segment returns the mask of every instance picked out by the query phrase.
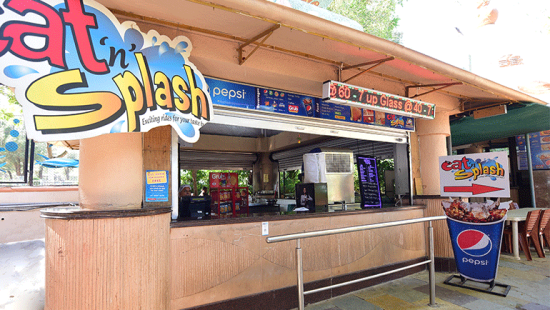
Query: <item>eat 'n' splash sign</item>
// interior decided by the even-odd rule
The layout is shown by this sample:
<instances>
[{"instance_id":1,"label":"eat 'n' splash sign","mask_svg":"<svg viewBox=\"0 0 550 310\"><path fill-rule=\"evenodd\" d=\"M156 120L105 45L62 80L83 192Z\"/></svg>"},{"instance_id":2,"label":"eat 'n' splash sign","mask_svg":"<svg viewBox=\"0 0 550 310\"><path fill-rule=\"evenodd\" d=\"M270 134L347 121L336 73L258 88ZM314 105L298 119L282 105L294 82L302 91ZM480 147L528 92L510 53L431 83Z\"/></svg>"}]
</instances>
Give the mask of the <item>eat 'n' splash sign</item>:
<instances>
[{"instance_id":1,"label":"eat 'n' splash sign","mask_svg":"<svg viewBox=\"0 0 550 310\"><path fill-rule=\"evenodd\" d=\"M212 118L212 102L203 76L188 59L192 48L189 38L179 36L172 40L152 30L145 34L132 22L120 23L105 7L93 1L73 0L50 0L46 1L30 0L7 0L0 3L0 83L15 87L16 97L23 107L28 137L40 141L78 139L116 132L144 132L158 126L171 125L182 139L191 143L199 139L199 129Z\"/></svg>"}]
</instances>

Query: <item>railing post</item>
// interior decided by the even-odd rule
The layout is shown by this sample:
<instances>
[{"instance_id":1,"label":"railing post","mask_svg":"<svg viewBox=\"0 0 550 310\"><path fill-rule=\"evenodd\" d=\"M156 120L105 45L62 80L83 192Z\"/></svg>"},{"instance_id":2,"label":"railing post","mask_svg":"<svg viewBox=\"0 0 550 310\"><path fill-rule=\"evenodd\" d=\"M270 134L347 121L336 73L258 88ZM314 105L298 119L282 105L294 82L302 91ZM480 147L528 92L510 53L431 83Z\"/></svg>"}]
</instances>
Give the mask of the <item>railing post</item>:
<instances>
[{"instance_id":1,"label":"railing post","mask_svg":"<svg viewBox=\"0 0 550 310\"><path fill-rule=\"evenodd\" d=\"M298 297L298 304L299 302L298 309L300 310L304 310L305 305L304 302L304 289L303 272L303 268L302 251L300 243L301 239L297 239L296 256L296 265L297 275Z\"/></svg>"},{"instance_id":2,"label":"railing post","mask_svg":"<svg viewBox=\"0 0 550 310\"><path fill-rule=\"evenodd\" d=\"M429 233L429 257L430 261L429 266L429 276L430 296L430 301L429 306L435 306L435 272L434 253L433 232L432 221L429 221L429 225L428 229Z\"/></svg>"}]
</instances>

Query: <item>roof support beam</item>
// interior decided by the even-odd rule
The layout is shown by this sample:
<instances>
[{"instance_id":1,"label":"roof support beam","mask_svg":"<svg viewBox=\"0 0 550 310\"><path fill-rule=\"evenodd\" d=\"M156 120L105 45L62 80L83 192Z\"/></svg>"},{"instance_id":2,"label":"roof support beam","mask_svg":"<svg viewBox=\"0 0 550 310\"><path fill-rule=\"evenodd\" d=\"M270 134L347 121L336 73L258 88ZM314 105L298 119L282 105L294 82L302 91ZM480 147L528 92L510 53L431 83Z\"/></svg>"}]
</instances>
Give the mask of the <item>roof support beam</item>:
<instances>
[{"instance_id":1,"label":"roof support beam","mask_svg":"<svg viewBox=\"0 0 550 310\"><path fill-rule=\"evenodd\" d=\"M457 85L461 85L464 83L460 82L456 82L454 83L449 83L429 84L421 85L407 86L405 87L406 91L406 97L411 98L411 99L417 97L431 93L451 86ZM409 96L409 90L412 88L424 88L427 87L437 87L429 91L419 94L417 94L413 96Z\"/></svg>"},{"instance_id":2,"label":"roof support beam","mask_svg":"<svg viewBox=\"0 0 550 310\"><path fill-rule=\"evenodd\" d=\"M368 62L355 65L347 66L343 67L340 69L341 71L370 65L374 65L367 69L363 70L359 73L343 81L344 83L365 73L388 61L395 59L394 57L390 57L382 59Z\"/></svg>"},{"instance_id":3,"label":"roof support beam","mask_svg":"<svg viewBox=\"0 0 550 310\"><path fill-rule=\"evenodd\" d=\"M261 33L249 40L240 45L237 50L239 54L238 57L239 61L239 65L241 65L253 55L257 50L269 37L273 32L281 27L281 24L275 24L273 26ZM256 47L251 51L247 57L243 57L243 48L253 43L262 37L264 37L262 41L258 44L256 44Z\"/></svg>"}]
</instances>

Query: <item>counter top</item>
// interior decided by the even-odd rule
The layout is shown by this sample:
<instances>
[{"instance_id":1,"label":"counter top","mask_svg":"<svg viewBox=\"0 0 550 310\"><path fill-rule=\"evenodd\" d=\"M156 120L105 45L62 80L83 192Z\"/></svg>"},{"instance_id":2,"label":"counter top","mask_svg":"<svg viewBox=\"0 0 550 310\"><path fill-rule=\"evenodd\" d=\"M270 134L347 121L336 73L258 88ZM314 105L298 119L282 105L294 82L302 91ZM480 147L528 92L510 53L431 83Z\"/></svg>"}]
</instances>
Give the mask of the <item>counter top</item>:
<instances>
[{"instance_id":1,"label":"counter top","mask_svg":"<svg viewBox=\"0 0 550 310\"><path fill-rule=\"evenodd\" d=\"M171 208L146 208L128 209L106 210L84 209L77 207L58 207L56 208L47 208L41 210L41 217L53 219L64 219L68 220L81 219L108 218L134 217L160 214L167 213L171 213Z\"/></svg>"},{"instance_id":2,"label":"counter top","mask_svg":"<svg viewBox=\"0 0 550 310\"><path fill-rule=\"evenodd\" d=\"M395 212L419 209L424 209L427 207L419 204L414 206L392 207L343 211L337 212L327 212L305 213L285 215L275 215L252 217L231 218L225 219L200 220L179 222L175 221L171 221L171 227L184 227L218 225L225 225L246 223L255 222L277 221L281 221L293 219L299 219L319 217L350 216L367 213L376 213Z\"/></svg>"}]
</instances>

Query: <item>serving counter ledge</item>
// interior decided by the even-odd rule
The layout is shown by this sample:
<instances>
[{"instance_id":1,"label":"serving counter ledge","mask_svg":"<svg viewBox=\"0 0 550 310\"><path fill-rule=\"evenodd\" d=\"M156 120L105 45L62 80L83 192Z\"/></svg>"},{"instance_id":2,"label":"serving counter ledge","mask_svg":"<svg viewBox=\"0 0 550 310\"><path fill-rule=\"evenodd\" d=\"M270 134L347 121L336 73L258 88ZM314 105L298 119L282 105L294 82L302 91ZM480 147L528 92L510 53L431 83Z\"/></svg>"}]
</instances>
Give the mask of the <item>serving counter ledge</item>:
<instances>
[{"instance_id":1,"label":"serving counter ledge","mask_svg":"<svg viewBox=\"0 0 550 310\"><path fill-rule=\"evenodd\" d=\"M414 205L412 206L393 207L383 208L377 208L357 210L352 210L332 212L326 212L306 213L282 215L273 215L263 216L245 217L221 219L201 220L196 220L178 221L172 220L171 225L172 228L183 227L206 226L236 224L262 222L271 221L269 222L287 220L319 218L328 217L335 217L353 215L371 213L384 213L391 212L406 211L427 208L423 205Z\"/></svg>"}]
</instances>

